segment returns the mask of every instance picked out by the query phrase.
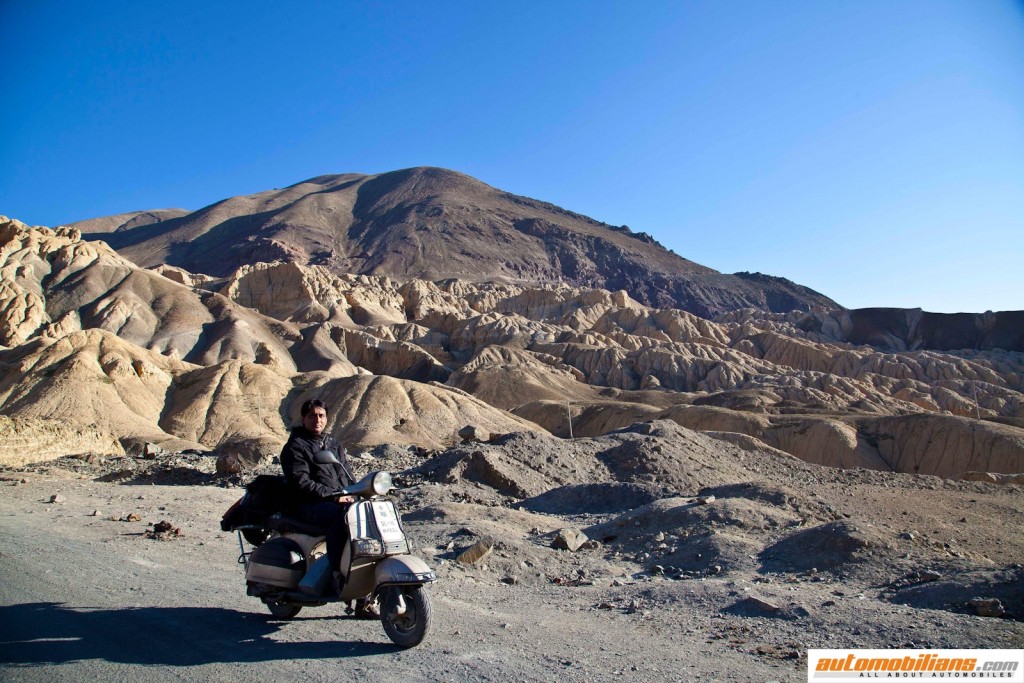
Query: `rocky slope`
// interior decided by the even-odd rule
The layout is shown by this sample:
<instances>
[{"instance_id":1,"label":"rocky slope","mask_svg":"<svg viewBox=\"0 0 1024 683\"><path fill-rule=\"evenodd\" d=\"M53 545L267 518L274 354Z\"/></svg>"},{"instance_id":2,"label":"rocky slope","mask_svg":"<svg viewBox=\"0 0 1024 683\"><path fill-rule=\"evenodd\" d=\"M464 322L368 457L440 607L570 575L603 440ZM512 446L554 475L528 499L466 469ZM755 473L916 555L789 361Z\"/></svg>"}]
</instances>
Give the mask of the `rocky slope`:
<instances>
[{"instance_id":1,"label":"rocky slope","mask_svg":"<svg viewBox=\"0 0 1024 683\"><path fill-rule=\"evenodd\" d=\"M381 275L400 280L459 278L475 282L494 281L524 284L562 283L579 287L625 290L636 300L651 305L680 308L708 317L746 306L771 311L839 309L829 298L784 279L752 274L725 275L671 253L645 234L602 223L544 202L509 194L462 174L440 168L416 168L375 175L322 175L283 189L230 198L183 216L176 210L141 212L78 222L70 226L90 236L104 240L135 263L147 267L167 264L198 273L224 277L243 265L280 260L306 265L322 265L335 274Z\"/></svg>"},{"instance_id":2,"label":"rocky slope","mask_svg":"<svg viewBox=\"0 0 1024 683\"><path fill-rule=\"evenodd\" d=\"M1024 351L1024 311L1012 311L946 314L925 312L919 309L871 308L851 310L796 312L785 314L755 313L756 317L787 325L787 330L791 333L828 341L840 341L858 345L868 345L899 351L923 349L945 351L972 349L985 350L1000 349L1010 351ZM746 311L737 311L719 317L721 321L742 321L751 314Z\"/></svg>"},{"instance_id":3,"label":"rocky slope","mask_svg":"<svg viewBox=\"0 0 1024 683\"><path fill-rule=\"evenodd\" d=\"M678 309L647 307L621 291L444 280L437 282L335 273L326 267L281 262L247 265L222 278L194 275L179 268L140 269L100 242L83 242L74 230L33 228L6 219L0 226L0 341L9 348L0 353L0 413L20 418L57 419L127 439L157 441L176 448L236 448L269 455L279 447L301 399L322 395L335 406L330 427L354 447L395 442L436 449L458 441L457 432L468 423L492 433L532 430L567 436L594 436L641 421L664 418L749 449L775 449L815 463L957 477L973 472L1014 475L1024 470L1024 354L1006 350L887 351L846 341L843 311L825 319L814 314L767 314L748 308L711 321Z\"/></svg>"}]
</instances>

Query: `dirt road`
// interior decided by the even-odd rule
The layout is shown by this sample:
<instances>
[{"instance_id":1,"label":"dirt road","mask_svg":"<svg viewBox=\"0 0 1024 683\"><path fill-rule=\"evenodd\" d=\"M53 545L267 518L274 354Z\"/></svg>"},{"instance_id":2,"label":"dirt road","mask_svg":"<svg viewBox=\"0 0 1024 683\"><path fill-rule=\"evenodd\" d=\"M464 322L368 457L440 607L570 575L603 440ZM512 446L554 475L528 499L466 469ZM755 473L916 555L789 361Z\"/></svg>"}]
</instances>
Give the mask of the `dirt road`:
<instances>
[{"instance_id":1,"label":"dirt road","mask_svg":"<svg viewBox=\"0 0 1024 683\"><path fill-rule=\"evenodd\" d=\"M802 674L798 661L753 660L730 648L707 642L709 618L694 619L686 610L659 619L594 607L607 597L608 587L508 586L468 572L440 567L441 580L432 588L435 623L424 645L404 652L391 645L378 623L341 618L338 605L307 609L291 622L272 621L259 601L245 596L236 537L218 531L218 518L240 492L211 486L131 486L72 479L32 477L26 484L7 482L0 494L0 576L0 663L5 681L156 680L333 680L352 676L383 681L506 680L792 680ZM147 524L167 519L182 529L181 537L164 541L145 538ZM139 522L112 521L133 513L141 517Z\"/></svg>"}]
</instances>

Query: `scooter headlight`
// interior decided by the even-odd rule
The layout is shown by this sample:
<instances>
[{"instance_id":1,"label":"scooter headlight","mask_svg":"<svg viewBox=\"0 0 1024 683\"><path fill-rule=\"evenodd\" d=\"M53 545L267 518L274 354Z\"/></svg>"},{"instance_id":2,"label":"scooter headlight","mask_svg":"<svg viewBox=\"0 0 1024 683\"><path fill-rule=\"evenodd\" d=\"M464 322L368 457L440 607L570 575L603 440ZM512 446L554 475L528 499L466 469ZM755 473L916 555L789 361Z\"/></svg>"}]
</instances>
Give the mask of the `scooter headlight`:
<instances>
[{"instance_id":1,"label":"scooter headlight","mask_svg":"<svg viewBox=\"0 0 1024 683\"><path fill-rule=\"evenodd\" d=\"M354 555L357 557L375 557L384 555L384 544L380 540L368 538L354 540Z\"/></svg>"},{"instance_id":2,"label":"scooter headlight","mask_svg":"<svg viewBox=\"0 0 1024 683\"><path fill-rule=\"evenodd\" d=\"M393 483L391 473L384 471L375 473L372 483L373 493L380 496L385 495L393 488Z\"/></svg>"}]
</instances>

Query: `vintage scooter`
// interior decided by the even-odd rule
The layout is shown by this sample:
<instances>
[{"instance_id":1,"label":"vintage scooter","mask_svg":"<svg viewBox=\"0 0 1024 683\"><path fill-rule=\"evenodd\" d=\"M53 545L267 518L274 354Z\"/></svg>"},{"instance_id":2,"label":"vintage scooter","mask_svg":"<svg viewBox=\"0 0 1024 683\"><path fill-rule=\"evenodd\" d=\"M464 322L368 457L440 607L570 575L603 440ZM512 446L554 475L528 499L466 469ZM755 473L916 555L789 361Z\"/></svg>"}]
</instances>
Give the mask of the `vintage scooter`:
<instances>
[{"instance_id":1,"label":"vintage scooter","mask_svg":"<svg viewBox=\"0 0 1024 683\"><path fill-rule=\"evenodd\" d=\"M345 580L339 596L326 553L325 529L312 527L280 511L288 494L283 476L260 475L247 488L247 493L228 510L221 522L222 530L238 532L241 551L239 562L244 564L248 595L260 598L277 619L292 619L303 608L337 602L348 602L348 613L354 613L352 603L378 603L383 627L389 638L398 646L407 648L418 645L425 637L431 621L431 605L424 585L436 580L436 575L423 560L410 554L410 547L394 502L384 497L394 488L389 472L377 471L336 493L355 497L357 501L349 506L346 515L350 539L343 551L340 570ZM335 458L329 451L316 453L317 458Z\"/></svg>"}]
</instances>

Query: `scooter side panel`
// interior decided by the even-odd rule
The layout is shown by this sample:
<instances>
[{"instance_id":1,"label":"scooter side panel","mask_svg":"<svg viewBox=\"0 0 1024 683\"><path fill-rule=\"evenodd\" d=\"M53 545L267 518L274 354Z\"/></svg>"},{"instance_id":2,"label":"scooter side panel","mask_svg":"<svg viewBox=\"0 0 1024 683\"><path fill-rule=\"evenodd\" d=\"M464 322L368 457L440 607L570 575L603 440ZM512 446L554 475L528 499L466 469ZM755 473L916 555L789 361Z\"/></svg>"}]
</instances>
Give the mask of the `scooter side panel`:
<instances>
[{"instance_id":1,"label":"scooter side panel","mask_svg":"<svg viewBox=\"0 0 1024 683\"><path fill-rule=\"evenodd\" d=\"M341 596L342 600L351 600L364 597L372 593L375 587L375 575L374 571L376 560L372 558L361 558L355 560L350 568Z\"/></svg>"},{"instance_id":2,"label":"scooter side panel","mask_svg":"<svg viewBox=\"0 0 1024 683\"><path fill-rule=\"evenodd\" d=\"M307 568L303 549L295 540L276 536L258 547L249 555L246 567L246 580L253 583L266 584L287 588L294 588L305 573Z\"/></svg>"}]
</instances>

